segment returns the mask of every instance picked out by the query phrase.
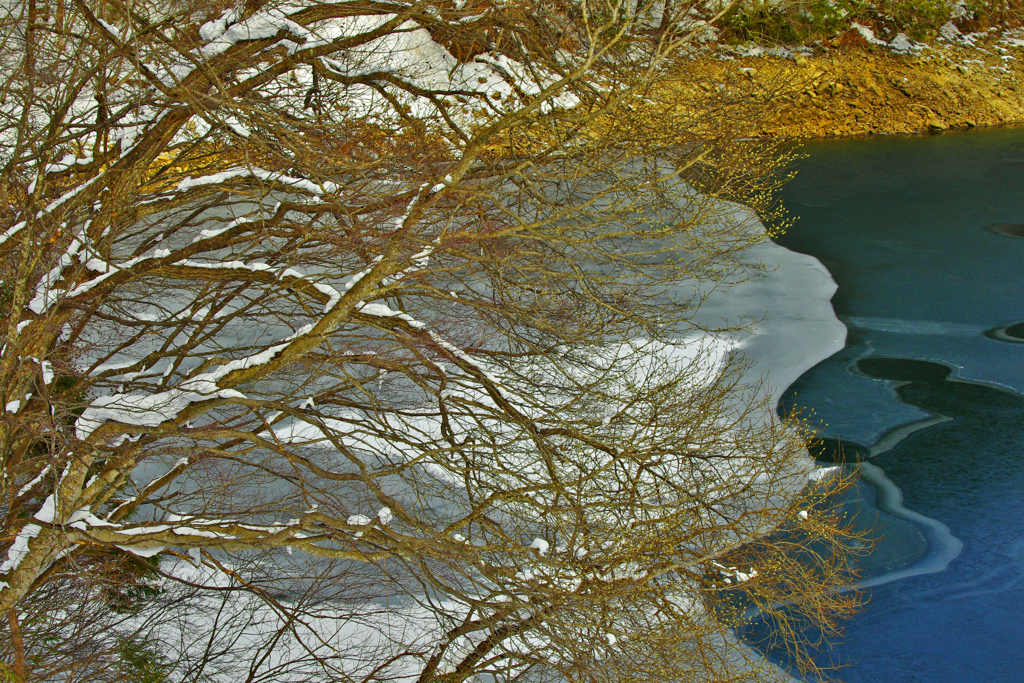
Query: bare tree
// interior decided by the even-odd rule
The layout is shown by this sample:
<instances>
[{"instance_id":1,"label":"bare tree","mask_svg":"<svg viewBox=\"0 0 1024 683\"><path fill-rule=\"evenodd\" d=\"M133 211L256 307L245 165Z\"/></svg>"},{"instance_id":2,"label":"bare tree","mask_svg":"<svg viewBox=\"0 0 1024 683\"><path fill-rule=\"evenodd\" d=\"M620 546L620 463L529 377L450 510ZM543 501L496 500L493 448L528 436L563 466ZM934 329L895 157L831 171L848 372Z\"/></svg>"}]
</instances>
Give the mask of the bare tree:
<instances>
[{"instance_id":1,"label":"bare tree","mask_svg":"<svg viewBox=\"0 0 1024 683\"><path fill-rule=\"evenodd\" d=\"M833 591L845 583L849 533L828 509L828 487L807 488L800 430L771 419L752 388L740 386L726 334L690 323L708 283L747 268L738 254L764 236L759 224L734 222L724 195L759 199L777 152L731 140L728 119L745 113L743 100L721 99L712 110L658 108L648 88L701 27L686 20L698 3L265 2L25 0L6 9L2 101L3 221L0 248L5 344L0 358L3 545L0 604L13 638L1 648L15 677L178 680L463 680L485 674L506 680L740 680L760 667L728 635L747 612L730 607L738 594L785 619L784 604L828 624L855 601ZM815 568L782 560L794 547L815 549ZM132 566L130 611L111 590Z\"/></svg>"}]
</instances>

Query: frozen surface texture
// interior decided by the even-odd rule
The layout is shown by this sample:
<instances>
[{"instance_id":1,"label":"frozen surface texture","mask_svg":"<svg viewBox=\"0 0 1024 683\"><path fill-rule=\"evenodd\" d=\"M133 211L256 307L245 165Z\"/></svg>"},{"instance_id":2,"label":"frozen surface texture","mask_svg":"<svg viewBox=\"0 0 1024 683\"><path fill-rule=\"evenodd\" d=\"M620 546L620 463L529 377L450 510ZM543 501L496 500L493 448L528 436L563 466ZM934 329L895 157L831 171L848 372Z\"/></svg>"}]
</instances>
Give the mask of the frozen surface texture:
<instances>
[{"instance_id":1,"label":"frozen surface texture","mask_svg":"<svg viewBox=\"0 0 1024 683\"><path fill-rule=\"evenodd\" d=\"M1024 440L1018 428L1024 418L1024 348L1012 334L1024 317L1024 285L1020 275L1024 241L1008 226L1019 224L1024 203L1024 136L1020 131L1004 130L924 138L852 141L814 146L796 181L785 190L787 205L803 220L781 243L818 256L837 280L836 312L851 330L847 347L800 378L783 398L783 409L811 410L828 442L823 458L871 458L861 469L864 481L851 495L848 508L864 525L881 531L881 543L865 563L866 583L876 584L866 610L847 626L845 639L821 658L851 664L841 675L849 683L883 680L946 682L1019 680L1024 657L1018 645L1024 637L1024 553L1017 521L1024 513Z\"/></svg>"}]
</instances>

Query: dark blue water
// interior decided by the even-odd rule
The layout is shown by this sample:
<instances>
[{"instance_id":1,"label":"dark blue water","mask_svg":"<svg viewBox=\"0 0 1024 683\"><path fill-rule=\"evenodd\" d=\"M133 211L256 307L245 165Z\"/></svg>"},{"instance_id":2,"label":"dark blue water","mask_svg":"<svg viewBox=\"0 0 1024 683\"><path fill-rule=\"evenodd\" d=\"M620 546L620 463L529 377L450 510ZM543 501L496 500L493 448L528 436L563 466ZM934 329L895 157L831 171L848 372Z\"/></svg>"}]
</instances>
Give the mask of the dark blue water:
<instances>
[{"instance_id":1,"label":"dark blue water","mask_svg":"<svg viewBox=\"0 0 1024 683\"><path fill-rule=\"evenodd\" d=\"M1024 681L1024 325L1024 198L1024 130L999 130L909 138L879 138L808 145L796 179L784 189L784 203L801 220L779 242L788 248L819 257L840 286L832 304L850 331L847 348L807 372L784 396L782 410L812 411L826 440L822 457L865 461L865 480L852 495L864 516L876 521L882 536L878 551L863 565L867 583L875 583L864 611L847 625L845 636L821 660L846 664L837 674L846 682L941 683ZM836 442L845 445L845 456L837 455Z\"/></svg>"}]
</instances>

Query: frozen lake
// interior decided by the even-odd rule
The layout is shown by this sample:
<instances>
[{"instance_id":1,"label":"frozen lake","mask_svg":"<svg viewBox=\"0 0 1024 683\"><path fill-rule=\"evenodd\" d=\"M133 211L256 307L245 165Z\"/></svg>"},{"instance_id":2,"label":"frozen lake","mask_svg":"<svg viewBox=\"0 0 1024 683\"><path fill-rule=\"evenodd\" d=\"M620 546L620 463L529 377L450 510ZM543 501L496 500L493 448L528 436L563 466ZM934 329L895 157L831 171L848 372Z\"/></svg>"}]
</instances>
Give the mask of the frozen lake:
<instances>
[{"instance_id":1,"label":"frozen lake","mask_svg":"<svg viewBox=\"0 0 1024 683\"><path fill-rule=\"evenodd\" d=\"M779 243L822 260L838 284L833 308L849 330L846 347L806 373L784 394L780 411L798 410L818 425L825 440L820 457L863 461L864 480L850 496L849 509L881 532L880 545L862 567L872 595L866 609L847 626L845 638L820 657L847 665L838 675L848 683L876 681L943 683L1020 681L1024 665L1024 342L1024 152L1024 130L998 130L909 138L881 138L809 144L797 178L784 190L784 202L801 220Z\"/></svg>"}]
</instances>

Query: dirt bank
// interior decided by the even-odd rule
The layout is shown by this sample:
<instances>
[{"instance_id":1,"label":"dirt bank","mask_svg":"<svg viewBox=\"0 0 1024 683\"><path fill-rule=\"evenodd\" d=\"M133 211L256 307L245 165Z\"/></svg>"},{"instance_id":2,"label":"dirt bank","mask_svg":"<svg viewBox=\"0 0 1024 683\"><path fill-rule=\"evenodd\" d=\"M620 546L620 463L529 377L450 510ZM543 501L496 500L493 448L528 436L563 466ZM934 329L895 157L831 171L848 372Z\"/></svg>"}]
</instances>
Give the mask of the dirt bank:
<instances>
[{"instance_id":1,"label":"dirt bank","mask_svg":"<svg viewBox=\"0 0 1024 683\"><path fill-rule=\"evenodd\" d=\"M759 56L724 59L720 56L696 60L688 73L691 83L679 86L686 90L741 90L755 95L764 106L763 113L744 121L750 135L764 137L814 137L909 132L1024 122L1024 40L1018 42L995 33L977 38L974 45L939 44L921 49L917 55L896 54L884 47L863 42L815 47L813 54L790 57Z\"/></svg>"}]
</instances>

